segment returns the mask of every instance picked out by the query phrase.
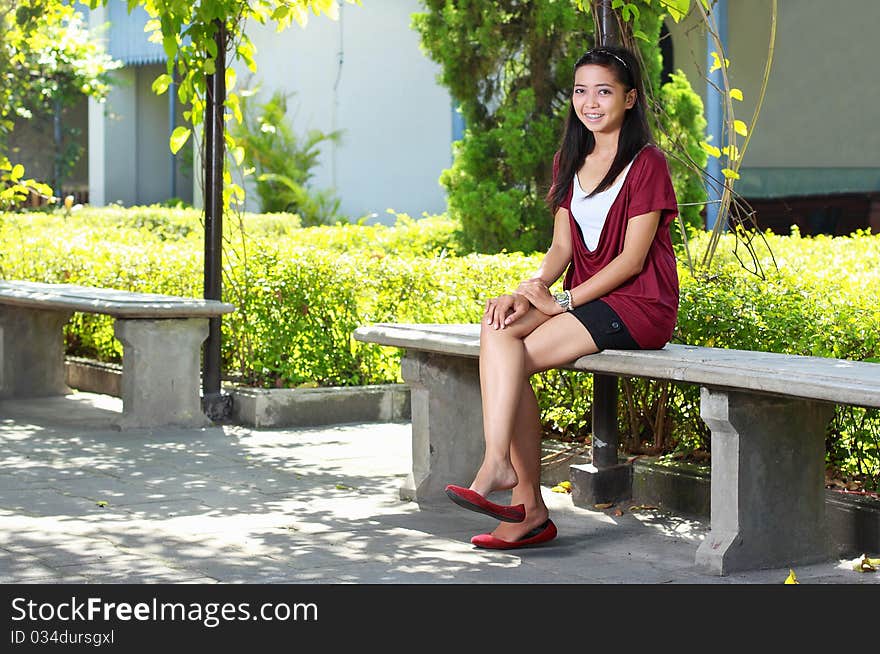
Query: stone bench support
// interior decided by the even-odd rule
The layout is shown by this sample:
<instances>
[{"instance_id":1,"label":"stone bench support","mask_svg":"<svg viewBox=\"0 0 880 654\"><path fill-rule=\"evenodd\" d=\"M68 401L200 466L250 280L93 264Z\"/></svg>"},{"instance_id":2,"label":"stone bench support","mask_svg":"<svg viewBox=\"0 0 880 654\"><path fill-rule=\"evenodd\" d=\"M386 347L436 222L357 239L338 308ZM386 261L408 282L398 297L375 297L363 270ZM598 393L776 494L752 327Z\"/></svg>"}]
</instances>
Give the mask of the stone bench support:
<instances>
[{"instance_id":1,"label":"stone bench support","mask_svg":"<svg viewBox=\"0 0 880 654\"><path fill-rule=\"evenodd\" d=\"M209 321L234 310L232 305L218 301L72 285L0 280L0 399L8 398L63 395L71 392L65 382L63 328L74 312L110 315L115 319L114 332L123 345L122 399L123 413L118 425L122 430L163 426L202 427L212 424L201 407L201 346L208 335Z\"/></svg>"},{"instance_id":2,"label":"stone bench support","mask_svg":"<svg viewBox=\"0 0 880 654\"><path fill-rule=\"evenodd\" d=\"M412 421L412 470L400 490L401 499L413 499L421 505L447 501L444 491L446 484L470 485L482 461L484 449L478 360L427 352L409 351L402 357L401 370L403 379L410 387L410 401Z\"/></svg>"},{"instance_id":3,"label":"stone bench support","mask_svg":"<svg viewBox=\"0 0 880 654\"><path fill-rule=\"evenodd\" d=\"M168 425L187 427L201 427L210 425L211 421L203 413L200 400L200 349L208 334L208 318L192 318L186 319L138 320L134 319L117 320L114 327L115 335L123 345L123 367L122 384L123 416L120 423L121 428L146 428Z\"/></svg>"},{"instance_id":4,"label":"stone bench support","mask_svg":"<svg viewBox=\"0 0 880 654\"><path fill-rule=\"evenodd\" d=\"M701 391L701 417L711 430L711 532L699 547L696 556L696 565L720 575L756 568L782 567L825 560L830 556L826 546L824 480L825 429L833 414L833 404L794 398L764 396L740 392L711 390L704 387Z\"/></svg>"},{"instance_id":5,"label":"stone bench support","mask_svg":"<svg viewBox=\"0 0 880 654\"><path fill-rule=\"evenodd\" d=\"M63 328L72 315L73 311L46 310L0 305L0 399L62 395L72 392L65 382L64 357L65 352Z\"/></svg>"}]
</instances>

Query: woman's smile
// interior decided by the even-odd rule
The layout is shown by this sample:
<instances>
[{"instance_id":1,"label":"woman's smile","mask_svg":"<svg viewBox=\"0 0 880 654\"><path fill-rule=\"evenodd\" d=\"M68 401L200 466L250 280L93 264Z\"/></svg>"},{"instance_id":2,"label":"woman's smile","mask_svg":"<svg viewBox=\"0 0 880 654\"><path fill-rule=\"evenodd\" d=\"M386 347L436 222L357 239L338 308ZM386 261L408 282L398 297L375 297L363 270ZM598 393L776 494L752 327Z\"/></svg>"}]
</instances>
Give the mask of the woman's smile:
<instances>
[{"instance_id":1,"label":"woman's smile","mask_svg":"<svg viewBox=\"0 0 880 654\"><path fill-rule=\"evenodd\" d=\"M613 132L621 127L626 111L634 105L635 93L626 91L616 78L613 72L604 66L594 65L585 65L576 70L572 98L572 102L580 121L592 131Z\"/></svg>"}]
</instances>

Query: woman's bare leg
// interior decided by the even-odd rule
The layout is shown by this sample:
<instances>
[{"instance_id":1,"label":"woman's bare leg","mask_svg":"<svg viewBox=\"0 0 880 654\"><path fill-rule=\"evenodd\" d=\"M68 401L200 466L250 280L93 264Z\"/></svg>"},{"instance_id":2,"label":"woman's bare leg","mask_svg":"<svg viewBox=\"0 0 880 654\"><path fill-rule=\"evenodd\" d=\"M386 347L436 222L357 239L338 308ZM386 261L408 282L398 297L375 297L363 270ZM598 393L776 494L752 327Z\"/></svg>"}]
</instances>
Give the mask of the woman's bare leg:
<instances>
[{"instance_id":1,"label":"woman's bare leg","mask_svg":"<svg viewBox=\"0 0 880 654\"><path fill-rule=\"evenodd\" d=\"M517 406L510 452L512 462L518 481L512 492L511 501L513 505L524 504L527 518L521 523L502 523L508 528L495 530L496 537L511 541L517 540L530 530L546 521L549 513L540 491L540 469L542 428L538 403L529 379L525 378L522 383L520 399Z\"/></svg>"},{"instance_id":2,"label":"woman's bare leg","mask_svg":"<svg viewBox=\"0 0 880 654\"><path fill-rule=\"evenodd\" d=\"M523 389L523 381L527 384L525 338L550 317L532 308L525 316L503 329L496 329L483 321L481 328L479 368L480 372L485 448L484 459L470 488L485 496L493 491L509 489L517 485L518 477L511 458L511 442Z\"/></svg>"},{"instance_id":3,"label":"woman's bare leg","mask_svg":"<svg viewBox=\"0 0 880 654\"><path fill-rule=\"evenodd\" d=\"M597 348L591 336L577 319L567 314L562 314L541 324L523 339L523 376L520 382L519 400L512 416L509 455L517 480L512 495L511 504L524 504L527 518L521 523L500 523L493 533L498 538L508 541L516 541L547 520L549 513L541 495L540 481L541 437L542 428L537 400L529 380L532 374L567 363L582 355L596 352Z\"/></svg>"}]
</instances>

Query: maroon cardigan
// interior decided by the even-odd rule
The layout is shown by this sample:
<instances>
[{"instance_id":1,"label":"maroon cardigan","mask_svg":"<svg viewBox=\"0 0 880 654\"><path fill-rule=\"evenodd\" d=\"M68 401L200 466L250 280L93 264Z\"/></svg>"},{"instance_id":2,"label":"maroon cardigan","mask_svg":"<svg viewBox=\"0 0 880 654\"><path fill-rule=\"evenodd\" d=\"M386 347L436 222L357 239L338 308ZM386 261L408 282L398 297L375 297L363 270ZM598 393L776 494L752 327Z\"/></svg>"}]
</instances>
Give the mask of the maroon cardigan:
<instances>
[{"instance_id":1,"label":"maroon cardigan","mask_svg":"<svg viewBox=\"0 0 880 654\"><path fill-rule=\"evenodd\" d=\"M585 245L579 226L571 214L573 183L570 182L567 196L560 206L568 210L572 239L572 261L565 276L564 288L569 289L579 285L596 273L622 252L628 219L654 211L661 211L660 223L641 272L601 298L619 315L637 343L644 349L660 349L670 340L677 318L679 298L679 285L676 261L670 237L670 223L678 215L677 202L665 156L657 146L647 145L636 155L617 197L609 210L596 250L591 252ZM554 180L559 165L554 160Z\"/></svg>"}]
</instances>

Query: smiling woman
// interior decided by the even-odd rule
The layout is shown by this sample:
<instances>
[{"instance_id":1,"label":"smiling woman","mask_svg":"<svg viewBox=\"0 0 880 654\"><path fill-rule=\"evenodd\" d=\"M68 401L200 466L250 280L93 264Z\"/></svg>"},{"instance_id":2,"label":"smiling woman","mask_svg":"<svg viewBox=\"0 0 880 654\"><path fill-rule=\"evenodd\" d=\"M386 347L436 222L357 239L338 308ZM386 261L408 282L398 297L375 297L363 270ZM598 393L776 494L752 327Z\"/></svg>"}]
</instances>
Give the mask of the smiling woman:
<instances>
[{"instance_id":1,"label":"smiling woman","mask_svg":"<svg viewBox=\"0 0 880 654\"><path fill-rule=\"evenodd\" d=\"M480 334L480 375L485 446L484 460L469 489L450 485L446 494L460 506L495 517L502 522L492 533L475 536L471 542L479 547L505 550L554 540L557 532L540 492L540 449L541 427L537 399L530 383L531 376L605 349L659 349L670 340L676 322L679 294L677 268L668 227L677 214L677 204L665 157L655 146L646 120L646 105L638 62L630 51L620 48L599 48L588 51L575 64L571 102L559 150L554 159L554 178L547 199L554 217L553 239L535 275L519 284L515 291L487 301ZM512 489L512 506L497 505L484 498L491 492ZM564 273L563 292L552 294L549 289Z\"/></svg>"}]
</instances>

